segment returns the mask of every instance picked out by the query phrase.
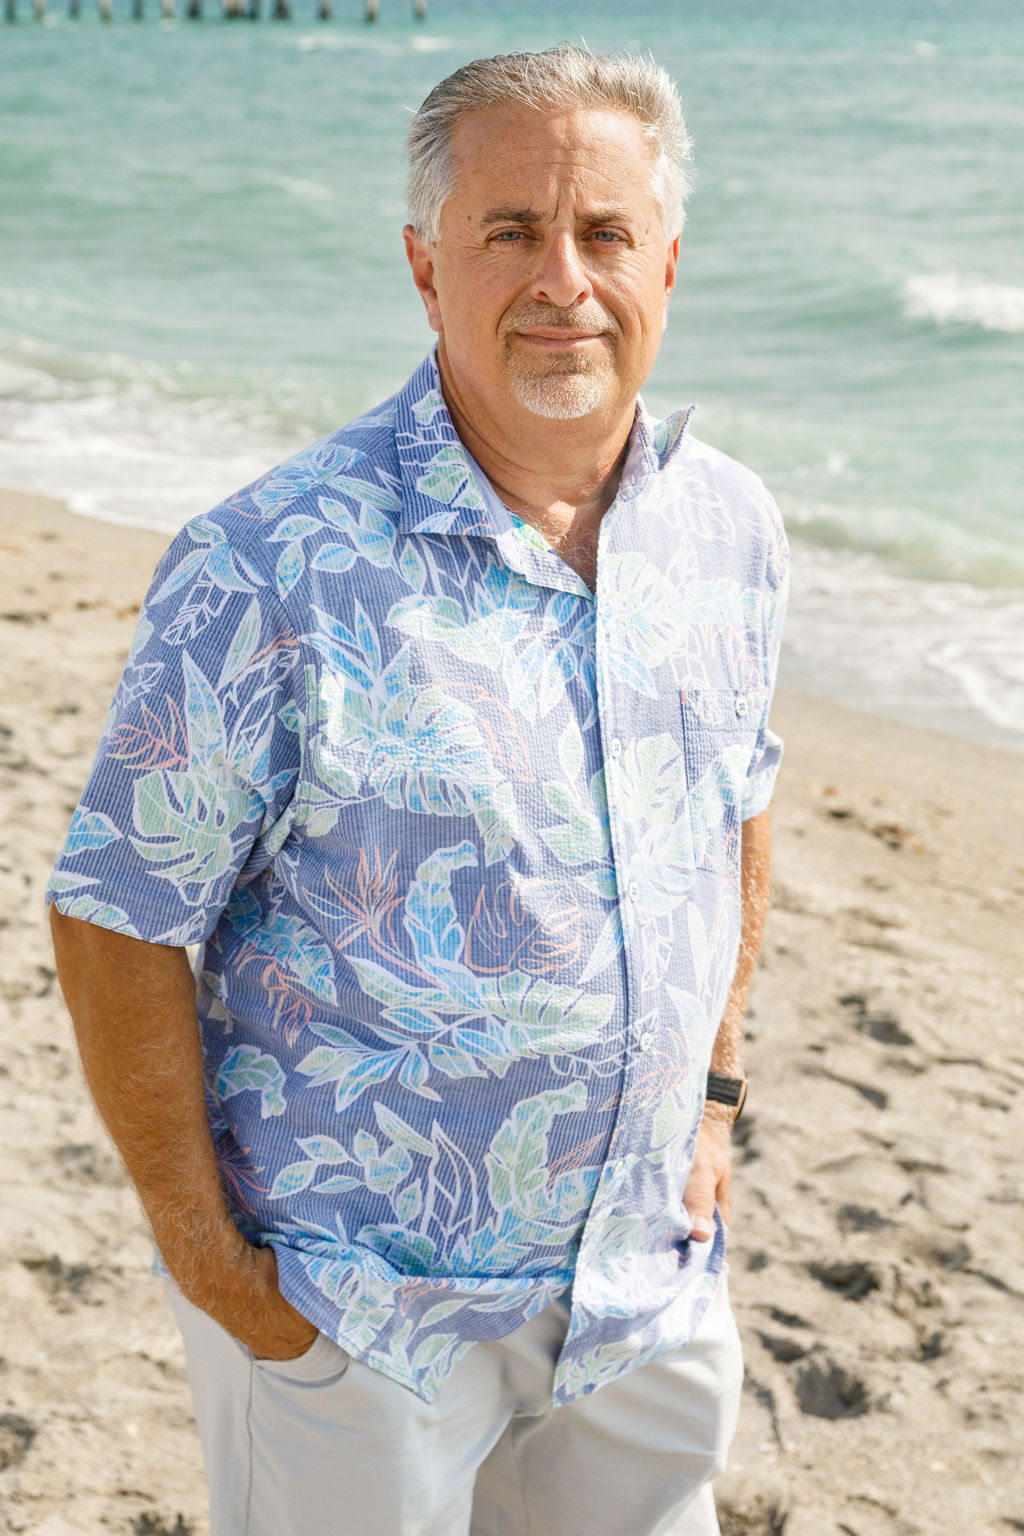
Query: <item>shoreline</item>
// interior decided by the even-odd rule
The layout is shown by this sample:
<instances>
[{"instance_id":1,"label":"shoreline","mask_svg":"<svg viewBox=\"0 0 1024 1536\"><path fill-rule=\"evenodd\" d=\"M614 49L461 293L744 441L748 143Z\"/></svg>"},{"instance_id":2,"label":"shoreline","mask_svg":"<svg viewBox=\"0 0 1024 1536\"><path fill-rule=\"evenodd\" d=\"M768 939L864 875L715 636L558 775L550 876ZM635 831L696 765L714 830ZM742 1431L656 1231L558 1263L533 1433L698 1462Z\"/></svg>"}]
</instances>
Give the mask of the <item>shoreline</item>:
<instances>
[{"instance_id":1,"label":"shoreline","mask_svg":"<svg viewBox=\"0 0 1024 1536\"><path fill-rule=\"evenodd\" d=\"M1009 1155L1024 1135L1024 992L1017 959L1024 916L1024 777L1020 755L782 690L772 720L788 744L774 807L776 887L748 1022L749 1107L737 1130L730 1287L747 1357L746 1393L729 1472L717 1488L724 1536L827 1536L844 1528L865 1536L993 1536L1024 1520L1016 1439L1024 1360L1020 1323L1024 1238L1016 1218L1023 1187ZM0 624L7 660L0 724L0 889L3 893L0 1136L10 1184L10 1241L0 1265L0 1303L9 1322L0 1377L0 1507L11 1529L37 1536L91 1536L97 1529L205 1536L205 1499L179 1341L160 1286L149 1278L150 1246L135 1203L87 1100L54 976L41 898L49 866L77 800L147 583L167 536L74 514L53 499L0 491L0 542L6 575Z\"/></svg>"}]
</instances>

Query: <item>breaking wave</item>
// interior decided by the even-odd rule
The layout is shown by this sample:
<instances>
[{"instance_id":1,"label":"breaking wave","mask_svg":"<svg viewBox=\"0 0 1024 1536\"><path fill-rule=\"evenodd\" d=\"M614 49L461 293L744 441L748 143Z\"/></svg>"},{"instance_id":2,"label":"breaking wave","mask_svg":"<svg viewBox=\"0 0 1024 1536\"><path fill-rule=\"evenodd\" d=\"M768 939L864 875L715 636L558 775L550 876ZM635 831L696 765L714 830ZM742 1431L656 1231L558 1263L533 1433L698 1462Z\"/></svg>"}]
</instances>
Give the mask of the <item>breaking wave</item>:
<instances>
[{"instance_id":1,"label":"breaking wave","mask_svg":"<svg viewBox=\"0 0 1024 1536\"><path fill-rule=\"evenodd\" d=\"M914 276L903 287L904 311L908 318L926 320L939 325L961 324L974 325L985 330L1011 333L1024 331L1024 288L964 278L955 273Z\"/></svg>"}]
</instances>

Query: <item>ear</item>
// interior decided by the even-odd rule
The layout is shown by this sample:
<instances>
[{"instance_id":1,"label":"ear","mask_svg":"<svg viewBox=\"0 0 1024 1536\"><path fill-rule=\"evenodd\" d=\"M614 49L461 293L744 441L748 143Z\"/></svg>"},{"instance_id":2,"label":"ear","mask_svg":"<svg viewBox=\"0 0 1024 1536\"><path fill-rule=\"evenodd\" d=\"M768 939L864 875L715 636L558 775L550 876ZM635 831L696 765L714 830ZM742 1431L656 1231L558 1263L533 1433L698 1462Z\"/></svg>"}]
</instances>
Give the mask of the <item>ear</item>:
<instances>
[{"instance_id":1,"label":"ear","mask_svg":"<svg viewBox=\"0 0 1024 1536\"><path fill-rule=\"evenodd\" d=\"M403 232L404 243L414 282L424 304L429 325L437 334L443 334L444 329L438 296L434 281L434 260L431 246L427 245L416 233L412 225L405 225Z\"/></svg>"},{"instance_id":2,"label":"ear","mask_svg":"<svg viewBox=\"0 0 1024 1536\"><path fill-rule=\"evenodd\" d=\"M667 250L665 278L665 302L663 314L662 330L664 333L668 323L668 303L675 286L680 240L678 234L669 245Z\"/></svg>"},{"instance_id":3,"label":"ear","mask_svg":"<svg viewBox=\"0 0 1024 1536\"><path fill-rule=\"evenodd\" d=\"M680 245L680 236L677 235L668 247L666 261L665 291L666 303L674 290Z\"/></svg>"}]
</instances>

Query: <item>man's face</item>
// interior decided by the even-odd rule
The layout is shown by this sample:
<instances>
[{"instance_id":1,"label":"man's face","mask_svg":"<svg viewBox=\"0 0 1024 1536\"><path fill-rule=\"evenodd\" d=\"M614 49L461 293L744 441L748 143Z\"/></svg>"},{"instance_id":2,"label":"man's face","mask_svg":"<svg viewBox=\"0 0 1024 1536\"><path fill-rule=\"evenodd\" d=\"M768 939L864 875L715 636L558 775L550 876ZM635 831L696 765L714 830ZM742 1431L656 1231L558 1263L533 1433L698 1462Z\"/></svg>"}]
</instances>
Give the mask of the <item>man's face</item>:
<instances>
[{"instance_id":1,"label":"man's face","mask_svg":"<svg viewBox=\"0 0 1024 1536\"><path fill-rule=\"evenodd\" d=\"M427 246L406 229L407 252L431 325L438 333L442 373L464 410L485 414L507 426L534 418L576 419L597 413L611 424L630 408L656 357L674 279L679 242L665 236L661 208L651 189L652 151L635 119L621 112L584 109L543 111L515 105L480 109L458 120L451 139L456 188L442 209L439 241Z\"/></svg>"}]
</instances>

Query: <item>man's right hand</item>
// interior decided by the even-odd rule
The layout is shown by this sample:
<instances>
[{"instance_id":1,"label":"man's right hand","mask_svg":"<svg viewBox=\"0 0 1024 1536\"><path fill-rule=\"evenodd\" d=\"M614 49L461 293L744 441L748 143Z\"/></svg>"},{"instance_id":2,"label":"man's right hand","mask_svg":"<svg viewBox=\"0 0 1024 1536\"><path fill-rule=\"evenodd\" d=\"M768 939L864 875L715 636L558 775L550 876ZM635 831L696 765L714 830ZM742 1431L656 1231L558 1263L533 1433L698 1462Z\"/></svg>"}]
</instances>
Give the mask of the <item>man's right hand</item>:
<instances>
[{"instance_id":1,"label":"man's right hand","mask_svg":"<svg viewBox=\"0 0 1024 1536\"><path fill-rule=\"evenodd\" d=\"M272 1247L257 1248L244 1243L244 1250L228 1264L203 1274L201 1284L191 1285L189 1299L247 1347L257 1359L287 1360L299 1357L311 1347L317 1336L317 1328L285 1299L279 1288L276 1259Z\"/></svg>"}]
</instances>

